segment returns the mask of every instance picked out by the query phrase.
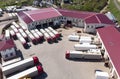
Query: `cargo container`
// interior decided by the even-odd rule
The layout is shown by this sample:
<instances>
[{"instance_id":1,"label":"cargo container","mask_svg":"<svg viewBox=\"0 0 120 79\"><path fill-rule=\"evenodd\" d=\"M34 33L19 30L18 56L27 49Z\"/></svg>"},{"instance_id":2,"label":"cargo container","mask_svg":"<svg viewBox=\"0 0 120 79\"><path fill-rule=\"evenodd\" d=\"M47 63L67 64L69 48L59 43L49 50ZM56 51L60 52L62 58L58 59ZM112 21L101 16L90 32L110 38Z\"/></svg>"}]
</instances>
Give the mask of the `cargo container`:
<instances>
[{"instance_id":1,"label":"cargo container","mask_svg":"<svg viewBox=\"0 0 120 79\"><path fill-rule=\"evenodd\" d=\"M80 37L81 36L75 35L69 35L68 38L68 40L73 41L79 41Z\"/></svg>"},{"instance_id":2,"label":"cargo container","mask_svg":"<svg viewBox=\"0 0 120 79\"><path fill-rule=\"evenodd\" d=\"M24 31L28 29L21 23L19 23L19 24Z\"/></svg>"},{"instance_id":3,"label":"cargo container","mask_svg":"<svg viewBox=\"0 0 120 79\"><path fill-rule=\"evenodd\" d=\"M37 57L32 57L27 59L26 59L19 62L17 62L13 64L3 67L2 66L2 70L4 74L5 76L6 74L6 76L18 71L22 71L29 67L31 67L39 63L39 61Z\"/></svg>"},{"instance_id":4,"label":"cargo container","mask_svg":"<svg viewBox=\"0 0 120 79\"><path fill-rule=\"evenodd\" d=\"M92 43L92 38L90 37L85 36L81 36L79 41L80 45L82 43Z\"/></svg>"},{"instance_id":5,"label":"cargo container","mask_svg":"<svg viewBox=\"0 0 120 79\"><path fill-rule=\"evenodd\" d=\"M10 34L13 39L16 39L16 35L14 31L12 30L10 30Z\"/></svg>"},{"instance_id":6,"label":"cargo container","mask_svg":"<svg viewBox=\"0 0 120 79\"><path fill-rule=\"evenodd\" d=\"M55 30L51 27L49 27L47 28L51 31Z\"/></svg>"},{"instance_id":7,"label":"cargo container","mask_svg":"<svg viewBox=\"0 0 120 79\"><path fill-rule=\"evenodd\" d=\"M97 47L98 46L87 43L84 43L82 44L75 44L74 46L75 50L84 50L82 51L92 49L97 49Z\"/></svg>"},{"instance_id":8,"label":"cargo container","mask_svg":"<svg viewBox=\"0 0 120 79\"><path fill-rule=\"evenodd\" d=\"M18 30L20 27L16 22L12 22L12 23Z\"/></svg>"},{"instance_id":9,"label":"cargo container","mask_svg":"<svg viewBox=\"0 0 120 79\"><path fill-rule=\"evenodd\" d=\"M9 30L5 30L5 39L8 40L10 39L10 31Z\"/></svg>"},{"instance_id":10,"label":"cargo container","mask_svg":"<svg viewBox=\"0 0 120 79\"><path fill-rule=\"evenodd\" d=\"M37 29L35 29L35 31L39 36L41 40L44 40L44 37L42 33Z\"/></svg>"},{"instance_id":11,"label":"cargo container","mask_svg":"<svg viewBox=\"0 0 120 79\"><path fill-rule=\"evenodd\" d=\"M47 42L51 42L51 38L49 34L48 33L44 33L44 36Z\"/></svg>"},{"instance_id":12,"label":"cargo container","mask_svg":"<svg viewBox=\"0 0 120 79\"><path fill-rule=\"evenodd\" d=\"M10 26L12 30L16 33L18 33L18 29L13 25Z\"/></svg>"},{"instance_id":13,"label":"cargo container","mask_svg":"<svg viewBox=\"0 0 120 79\"><path fill-rule=\"evenodd\" d=\"M44 34L45 33L47 32L43 29L40 29L40 32Z\"/></svg>"},{"instance_id":14,"label":"cargo container","mask_svg":"<svg viewBox=\"0 0 120 79\"><path fill-rule=\"evenodd\" d=\"M33 30L31 30L31 32L36 39L36 40L38 44L41 40L41 39L37 33Z\"/></svg>"},{"instance_id":15,"label":"cargo container","mask_svg":"<svg viewBox=\"0 0 120 79\"><path fill-rule=\"evenodd\" d=\"M38 65L40 66L35 66L26 70L23 71L19 73L8 78L6 79L25 79L23 78L27 76L30 77L34 77L43 73L43 69L42 66Z\"/></svg>"},{"instance_id":16,"label":"cargo container","mask_svg":"<svg viewBox=\"0 0 120 79\"><path fill-rule=\"evenodd\" d=\"M109 74L106 72L100 71L96 71L95 74L95 79L110 79Z\"/></svg>"},{"instance_id":17,"label":"cargo container","mask_svg":"<svg viewBox=\"0 0 120 79\"><path fill-rule=\"evenodd\" d=\"M37 44L37 41L34 36L30 33L28 35L30 42L31 40L33 44Z\"/></svg>"},{"instance_id":18,"label":"cargo container","mask_svg":"<svg viewBox=\"0 0 120 79\"><path fill-rule=\"evenodd\" d=\"M65 57L68 59L71 58L83 58L84 56L84 52L80 51L76 51L70 50L72 51L66 51Z\"/></svg>"}]
</instances>

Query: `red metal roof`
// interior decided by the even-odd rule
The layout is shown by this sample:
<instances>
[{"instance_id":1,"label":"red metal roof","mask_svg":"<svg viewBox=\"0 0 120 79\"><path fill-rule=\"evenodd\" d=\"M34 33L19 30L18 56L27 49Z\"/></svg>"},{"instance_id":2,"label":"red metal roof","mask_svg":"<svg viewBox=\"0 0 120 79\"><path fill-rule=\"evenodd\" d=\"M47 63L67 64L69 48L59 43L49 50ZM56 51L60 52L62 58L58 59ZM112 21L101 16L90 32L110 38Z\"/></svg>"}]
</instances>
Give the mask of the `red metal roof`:
<instances>
[{"instance_id":1,"label":"red metal roof","mask_svg":"<svg viewBox=\"0 0 120 79\"><path fill-rule=\"evenodd\" d=\"M0 51L8 49L15 47L14 41L11 39L10 40L6 40L0 41Z\"/></svg>"},{"instance_id":2,"label":"red metal roof","mask_svg":"<svg viewBox=\"0 0 120 79\"><path fill-rule=\"evenodd\" d=\"M86 25L87 24L94 23L98 23L105 24L114 25L114 24L110 19L109 21L108 17L107 17L103 14L97 13L92 16L85 18Z\"/></svg>"},{"instance_id":3,"label":"red metal roof","mask_svg":"<svg viewBox=\"0 0 120 79\"><path fill-rule=\"evenodd\" d=\"M78 18L85 20L85 21L87 24L94 23L99 23L113 25L114 23L110 20L103 14L93 12L89 12L77 11L62 9L58 9L50 8L45 8L43 9L30 11L26 11L18 13L18 14L27 24L32 22L35 21L42 20L46 19L60 16L64 16Z\"/></svg>"},{"instance_id":4,"label":"red metal roof","mask_svg":"<svg viewBox=\"0 0 120 79\"><path fill-rule=\"evenodd\" d=\"M18 13L18 14L27 24L32 22L35 21L47 19L56 17L61 16L62 16L56 9L52 8L46 8L37 10L29 11L25 11L21 13ZM28 21L27 22L27 20L28 20Z\"/></svg>"},{"instance_id":5,"label":"red metal roof","mask_svg":"<svg viewBox=\"0 0 120 79\"><path fill-rule=\"evenodd\" d=\"M71 17L84 19L95 14L95 12L89 12L77 11L72 10L60 9L56 9L64 16L66 16Z\"/></svg>"},{"instance_id":6,"label":"red metal roof","mask_svg":"<svg viewBox=\"0 0 120 79\"><path fill-rule=\"evenodd\" d=\"M28 24L32 22L33 22L31 18L23 12L19 12L18 14L23 21L27 24Z\"/></svg>"},{"instance_id":7,"label":"red metal roof","mask_svg":"<svg viewBox=\"0 0 120 79\"><path fill-rule=\"evenodd\" d=\"M98 34L100 35L101 40L102 40L107 51L110 57L110 60L111 58L113 65L114 63L114 66L116 69L120 77L120 32L113 26L109 26L107 27L97 29Z\"/></svg>"}]
</instances>

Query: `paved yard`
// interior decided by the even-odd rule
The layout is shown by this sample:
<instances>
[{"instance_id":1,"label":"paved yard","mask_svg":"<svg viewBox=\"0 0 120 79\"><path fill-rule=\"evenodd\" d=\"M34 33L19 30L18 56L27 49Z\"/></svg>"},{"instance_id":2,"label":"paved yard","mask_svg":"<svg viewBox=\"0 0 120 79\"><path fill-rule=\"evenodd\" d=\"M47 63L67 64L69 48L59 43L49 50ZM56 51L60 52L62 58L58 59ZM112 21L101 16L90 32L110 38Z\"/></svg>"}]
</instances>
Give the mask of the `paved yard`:
<instances>
[{"instance_id":1,"label":"paved yard","mask_svg":"<svg viewBox=\"0 0 120 79\"><path fill-rule=\"evenodd\" d=\"M39 61L41 62L45 72L42 76L38 76L35 78L33 79L95 79L94 76L94 70L96 69L100 69L104 71L108 71L108 68L104 67L104 63L103 62L99 62L83 61L79 61L81 60L77 61L69 60L65 59L65 54L66 50L74 50L74 47L73 47L75 43L76 43L78 42L74 42L68 41L67 36L75 31L76 30L72 29L67 30L63 29L62 32L62 36L63 34L62 40L61 40L57 43L49 44L46 42L41 43L43 44L33 45L29 48L31 49L27 49L27 50L23 48L21 44L18 40L16 41L15 42L18 48L19 49L20 49L22 53L24 58L32 57L33 56L37 56L39 57Z\"/></svg>"}]
</instances>

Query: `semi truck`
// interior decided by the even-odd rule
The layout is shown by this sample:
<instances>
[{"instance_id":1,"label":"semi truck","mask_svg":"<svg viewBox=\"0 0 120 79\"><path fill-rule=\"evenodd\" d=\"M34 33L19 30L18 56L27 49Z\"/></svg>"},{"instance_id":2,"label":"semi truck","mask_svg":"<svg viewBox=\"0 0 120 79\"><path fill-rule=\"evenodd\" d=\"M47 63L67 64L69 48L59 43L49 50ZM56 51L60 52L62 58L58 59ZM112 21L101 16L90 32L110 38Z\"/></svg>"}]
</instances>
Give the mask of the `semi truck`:
<instances>
[{"instance_id":1,"label":"semi truck","mask_svg":"<svg viewBox=\"0 0 120 79\"><path fill-rule=\"evenodd\" d=\"M33 66L39 63L39 61L37 57L32 57L27 59L26 59L15 63L4 67L2 67L2 70L5 76L6 75L7 76L8 75L18 71L22 71L29 67Z\"/></svg>"},{"instance_id":2,"label":"semi truck","mask_svg":"<svg viewBox=\"0 0 120 79\"><path fill-rule=\"evenodd\" d=\"M23 78L27 76L30 77L34 77L43 73L43 69L42 66L38 65L40 66L35 66L26 70L23 71L19 73L7 78L8 79L25 79Z\"/></svg>"},{"instance_id":3,"label":"semi truck","mask_svg":"<svg viewBox=\"0 0 120 79\"><path fill-rule=\"evenodd\" d=\"M66 51L65 56L67 59L74 59L79 58L80 59L84 59L97 60L101 60L102 58L101 52L96 51L98 52L85 51L83 52L84 51L79 51L69 50L71 51Z\"/></svg>"},{"instance_id":4,"label":"semi truck","mask_svg":"<svg viewBox=\"0 0 120 79\"><path fill-rule=\"evenodd\" d=\"M44 33L44 37L46 40L46 41L50 43L51 42L51 38L49 34L48 33Z\"/></svg>"},{"instance_id":5,"label":"semi truck","mask_svg":"<svg viewBox=\"0 0 120 79\"><path fill-rule=\"evenodd\" d=\"M39 36L42 41L44 40L44 37L42 33L37 29L35 29L35 31Z\"/></svg>"},{"instance_id":6,"label":"semi truck","mask_svg":"<svg viewBox=\"0 0 120 79\"><path fill-rule=\"evenodd\" d=\"M10 30L10 36L14 39L16 39L16 33L12 30Z\"/></svg>"}]
</instances>

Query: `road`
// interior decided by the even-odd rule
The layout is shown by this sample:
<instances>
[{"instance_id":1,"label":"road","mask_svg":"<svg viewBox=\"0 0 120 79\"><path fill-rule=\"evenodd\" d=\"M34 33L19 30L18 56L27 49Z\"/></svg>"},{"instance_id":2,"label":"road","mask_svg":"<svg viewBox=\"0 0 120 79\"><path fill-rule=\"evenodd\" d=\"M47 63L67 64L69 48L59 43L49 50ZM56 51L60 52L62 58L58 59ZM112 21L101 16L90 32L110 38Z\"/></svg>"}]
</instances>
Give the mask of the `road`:
<instances>
[{"instance_id":1,"label":"road","mask_svg":"<svg viewBox=\"0 0 120 79\"><path fill-rule=\"evenodd\" d=\"M115 5L118 9L120 12L120 5L119 5L117 0L113 0Z\"/></svg>"}]
</instances>

